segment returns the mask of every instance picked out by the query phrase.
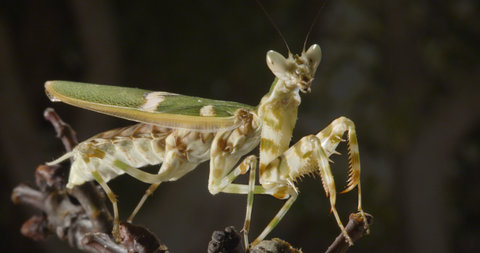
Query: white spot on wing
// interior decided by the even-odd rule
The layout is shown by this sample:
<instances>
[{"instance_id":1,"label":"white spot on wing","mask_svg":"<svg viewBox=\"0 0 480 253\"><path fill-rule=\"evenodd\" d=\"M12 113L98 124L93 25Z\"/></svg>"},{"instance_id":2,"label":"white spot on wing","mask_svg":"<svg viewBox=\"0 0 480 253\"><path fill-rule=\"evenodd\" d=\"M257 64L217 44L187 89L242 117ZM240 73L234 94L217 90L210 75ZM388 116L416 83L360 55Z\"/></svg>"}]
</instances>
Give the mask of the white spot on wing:
<instances>
[{"instance_id":1,"label":"white spot on wing","mask_svg":"<svg viewBox=\"0 0 480 253\"><path fill-rule=\"evenodd\" d=\"M201 116L204 116L211 117L216 115L215 111L214 106L210 105L205 105L207 106L203 106L200 110L200 112L199 112Z\"/></svg>"},{"instance_id":2,"label":"white spot on wing","mask_svg":"<svg viewBox=\"0 0 480 253\"><path fill-rule=\"evenodd\" d=\"M145 102L141 107L144 111L151 112L152 112L156 111L160 103L162 103L165 99L165 95L170 95L170 93L166 92L150 92L145 94Z\"/></svg>"}]
</instances>

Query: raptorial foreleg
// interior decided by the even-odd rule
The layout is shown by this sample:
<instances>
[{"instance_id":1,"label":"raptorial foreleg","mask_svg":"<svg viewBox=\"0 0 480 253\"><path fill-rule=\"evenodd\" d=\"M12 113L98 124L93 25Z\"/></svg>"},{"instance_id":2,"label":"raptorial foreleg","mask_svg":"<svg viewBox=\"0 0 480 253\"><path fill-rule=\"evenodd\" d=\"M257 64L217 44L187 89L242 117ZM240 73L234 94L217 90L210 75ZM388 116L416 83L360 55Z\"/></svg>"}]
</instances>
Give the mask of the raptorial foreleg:
<instances>
[{"instance_id":1,"label":"raptorial foreleg","mask_svg":"<svg viewBox=\"0 0 480 253\"><path fill-rule=\"evenodd\" d=\"M336 200L336 192L334 179L330 169L328 157L321 145L320 139L314 135L310 135L303 138L289 149L268 164L264 170L264 180L262 180L262 185L268 185L277 190L272 196L282 199L289 198L269 224L253 243L254 244L264 239L273 229L284 216L296 199L298 194L293 182L298 178L308 174L318 172L320 174L325 192L330 201L331 210L334 215L338 225L348 242L353 243L348 235L341 221L335 206Z\"/></svg>"},{"instance_id":2,"label":"raptorial foreleg","mask_svg":"<svg viewBox=\"0 0 480 253\"><path fill-rule=\"evenodd\" d=\"M365 221L366 219L365 214L362 208L362 199L360 179L360 175L361 171L360 166L359 148L354 123L349 119L345 117L340 117L336 119L328 126L316 135L320 139L323 149L328 157L336 152L336 148L342 140L343 135L347 132L349 164L349 176L347 186L341 193L349 192L357 186L358 190L358 210L362 215ZM368 224L365 223L367 234L368 232Z\"/></svg>"}]
</instances>

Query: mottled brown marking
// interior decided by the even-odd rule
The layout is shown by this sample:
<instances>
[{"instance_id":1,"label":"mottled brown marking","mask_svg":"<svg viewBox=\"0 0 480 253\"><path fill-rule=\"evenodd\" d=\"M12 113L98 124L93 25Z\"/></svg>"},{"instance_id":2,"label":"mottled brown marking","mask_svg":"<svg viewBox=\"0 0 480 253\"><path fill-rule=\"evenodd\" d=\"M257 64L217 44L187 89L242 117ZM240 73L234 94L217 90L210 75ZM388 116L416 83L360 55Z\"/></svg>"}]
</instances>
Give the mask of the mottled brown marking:
<instances>
[{"instance_id":1,"label":"mottled brown marking","mask_svg":"<svg viewBox=\"0 0 480 253\"><path fill-rule=\"evenodd\" d=\"M274 194L273 192L273 196L278 199L284 199L288 197L289 196L288 191L288 187L280 187Z\"/></svg>"},{"instance_id":2,"label":"mottled brown marking","mask_svg":"<svg viewBox=\"0 0 480 253\"><path fill-rule=\"evenodd\" d=\"M116 202L116 198L115 194L111 191L108 191L107 194L107 196L111 202Z\"/></svg>"},{"instance_id":3,"label":"mottled brown marking","mask_svg":"<svg viewBox=\"0 0 480 253\"><path fill-rule=\"evenodd\" d=\"M280 175L284 175L288 174L291 170L287 162L286 163L286 158L284 154L282 154L275 160L278 160L278 170Z\"/></svg>"},{"instance_id":4,"label":"mottled brown marking","mask_svg":"<svg viewBox=\"0 0 480 253\"><path fill-rule=\"evenodd\" d=\"M164 132L160 130L160 128L156 126L152 126L151 130L151 134L154 136L156 136Z\"/></svg>"},{"instance_id":5,"label":"mottled brown marking","mask_svg":"<svg viewBox=\"0 0 480 253\"><path fill-rule=\"evenodd\" d=\"M213 172L214 179L215 178L221 178L223 175L223 168L216 168Z\"/></svg>"},{"instance_id":6,"label":"mottled brown marking","mask_svg":"<svg viewBox=\"0 0 480 253\"><path fill-rule=\"evenodd\" d=\"M243 230L245 231L249 231L250 226L250 222L252 221L249 220L245 220L244 226Z\"/></svg>"},{"instance_id":7,"label":"mottled brown marking","mask_svg":"<svg viewBox=\"0 0 480 253\"><path fill-rule=\"evenodd\" d=\"M161 138L166 136L172 132L172 129L167 128L163 128L153 125L146 124L140 123L142 124L138 124L126 127L110 130L96 135L90 139L90 141L95 139L116 140L121 140L125 138L135 139L136 138L146 138L150 139L155 138Z\"/></svg>"},{"instance_id":8,"label":"mottled brown marking","mask_svg":"<svg viewBox=\"0 0 480 253\"><path fill-rule=\"evenodd\" d=\"M267 171L266 170L266 165L264 163L260 163L259 166L259 171L261 176L265 176L267 177L271 174Z\"/></svg>"},{"instance_id":9,"label":"mottled brown marking","mask_svg":"<svg viewBox=\"0 0 480 253\"><path fill-rule=\"evenodd\" d=\"M90 161L90 159L87 154L82 154L82 158L84 162L88 164Z\"/></svg>"},{"instance_id":10,"label":"mottled brown marking","mask_svg":"<svg viewBox=\"0 0 480 253\"><path fill-rule=\"evenodd\" d=\"M156 142L154 142L156 146L159 150L165 150L165 146L166 144L165 139L161 139L157 140Z\"/></svg>"},{"instance_id":11,"label":"mottled brown marking","mask_svg":"<svg viewBox=\"0 0 480 253\"><path fill-rule=\"evenodd\" d=\"M101 133L96 135L93 137L92 138L109 139L117 135L117 133L121 132L122 130L122 128L116 128L118 129L114 129L107 131Z\"/></svg>"},{"instance_id":12,"label":"mottled brown marking","mask_svg":"<svg viewBox=\"0 0 480 253\"><path fill-rule=\"evenodd\" d=\"M350 145L358 145L358 143L357 139L355 135L355 132L351 131L350 130L349 137L349 141Z\"/></svg>"},{"instance_id":13,"label":"mottled brown marking","mask_svg":"<svg viewBox=\"0 0 480 253\"><path fill-rule=\"evenodd\" d=\"M137 138L141 137L144 133L143 134L145 127L146 129L145 125L141 124L138 124L140 125L136 125L138 126L134 128L131 134L131 137L136 138Z\"/></svg>"},{"instance_id":14,"label":"mottled brown marking","mask_svg":"<svg viewBox=\"0 0 480 253\"><path fill-rule=\"evenodd\" d=\"M298 143L293 146L293 149L297 157L303 157L304 154L303 153L301 149L301 142Z\"/></svg>"},{"instance_id":15,"label":"mottled brown marking","mask_svg":"<svg viewBox=\"0 0 480 253\"><path fill-rule=\"evenodd\" d=\"M300 65L304 64L304 61L297 55L293 55L293 58L296 64Z\"/></svg>"},{"instance_id":16,"label":"mottled brown marking","mask_svg":"<svg viewBox=\"0 0 480 253\"><path fill-rule=\"evenodd\" d=\"M228 153L232 152L233 148L233 144L227 141L229 140L221 138L218 141L217 145L221 151Z\"/></svg>"},{"instance_id":17,"label":"mottled brown marking","mask_svg":"<svg viewBox=\"0 0 480 253\"><path fill-rule=\"evenodd\" d=\"M248 170L249 165L247 165L244 163L242 163L240 167L240 172L241 174L245 174Z\"/></svg>"},{"instance_id":18,"label":"mottled brown marking","mask_svg":"<svg viewBox=\"0 0 480 253\"><path fill-rule=\"evenodd\" d=\"M183 159L187 159L187 146L183 141L182 137L178 137L178 135L175 139L175 146L179 154L179 158L180 157Z\"/></svg>"},{"instance_id":19,"label":"mottled brown marking","mask_svg":"<svg viewBox=\"0 0 480 253\"><path fill-rule=\"evenodd\" d=\"M330 124L329 126L325 128L325 129L321 131L322 138L328 138L328 135L329 137L332 133L333 128Z\"/></svg>"},{"instance_id":20,"label":"mottled brown marking","mask_svg":"<svg viewBox=\"0 0 480 253\"><path fill-rule=\"evenodd\" d=\"M253 129L252 126L253 115L249 112L244 110L239 110L237 114L237 119L242 121L243 123L239 126L238 130L240 134L245 135L247 135L251 133Z\"/></svg>"},{"instance_id":21,"label":"mottled brown marking","mask_svg":"<svg viewBox=\"0 0 480 253\"><path fill-rule=\"evenodd\" d=\"M225 147L224 152L229 153L231 153L233 150L233 144L229 142L227 142L227 146Z\"/></svg>"},{"instance_id":22,"label":"mottled brown marking","mask_svg":"<svg viewBox=\"0 0 480 253\"><path fill-rule=\"evenodd\" d=\"M192 134L198 134L198 132L189 131L185 133L182 137L183 138L185 138Z\"/></svg>"},{"instance_id":23,"label":"mottled brown marking","mask_svg":"<svg viewBox=\"0 0 480 253\"><path fill-rule=\"evenodd\" d=\"M204 144L211 141L212 140L214 136L213 133L202 133L200 136L202 143Z\"/></svg>"},{"instance_id":24,"label":"mottled brown marking","mask_svg":"<svg viewBox=\"0 0 480 253\"><path fill-rule=\"evenodd\" d=\"M263 124L264 124L274 127L276 124L275 118L270 118L267 116L269 115L265 116L263 120Z\"/></svg>"},{"instance_id":25,"label":"mottled brown marking","mask_svg":"<svg viewBox=\"0 0 480 253\"><path fill-rule=\"evenodd\" d=\"M237 120L245 121L244 122L251 120L252 116L249 112L245 110L240 109L236 112Z\"/></svg>"},{"instance_id":26,"label":"mottled brown marking","mask_svg":"<svg viewBox=\"0 0 480 253\"><path fill-rule=\"evenodd\" d=\"M224 150L224 149L226 145L226 140L222 138L218 138L220 139L217 141L217 146L220 150Z\"/></svg>"},{"instance_id":27,"label":"mottled brown marking","mask_svg":"<svg viewBox=\"0 0 480 253\"><path fill-rule=\"evenodd\" d=\"M260 164L259 172L261 177L267 178L271 176L271 171L277 168L279 168L278 167L280 163L280 159L281 158L277 157L268 164L266 165Z\"/></svg>"},{"instance_id":28,"label":"mottled brown marking","mask_svg":"<svg viewBox=\"0 0 480 253\"><path fill-rule=\"evenodd\" d=\"M105 157L106 153L103 151L99 149L95 148L90 150L92 151L88 153L88 157L93 157L97 158L102 159Z\"/></svg>"},{"instance_id":29,"label":"mottled brown marking","mask_svg":"<svg viewBox=\"0 0 480 253\"><path fill-rule=\"evenodd\" d=\"M264 151L267 151L273 154L275 154L279 153L279 145L278 145L272 140L265 138L261 138L260 148Z\"/></svg>"},{"instance_id":30,"label":"mottled brown marking","mask_svg":"<svg viewBox=\"0 0 480 253\"><path fill-rule=\"evenodd\" d=\"M132 136L136 129L137 129L138 125L139 124L127 127L121 128L121 132L120 132L116 135L119 135L114 137L123 137L128 136L128 137Z\"/></svg>"}]
</instances>

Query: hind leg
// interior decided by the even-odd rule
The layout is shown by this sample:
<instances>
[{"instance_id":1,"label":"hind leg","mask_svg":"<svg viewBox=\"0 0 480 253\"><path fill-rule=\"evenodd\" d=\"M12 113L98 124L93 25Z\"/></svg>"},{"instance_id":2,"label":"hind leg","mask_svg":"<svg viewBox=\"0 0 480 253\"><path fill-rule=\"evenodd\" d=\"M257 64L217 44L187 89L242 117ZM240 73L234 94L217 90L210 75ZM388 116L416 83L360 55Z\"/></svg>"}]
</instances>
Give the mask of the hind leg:
<instances>
[{"instance_id":1,"label":"hind leg","mask_svg":"<svg viewBox=\"0 0 480 253\"><path fill-rule=\"evenodd\" d=\"M198 165L195 163L186 162L183 158L179 156L177 150L174 149L167 152L165 159L160 168L158 174L149 174L154 178L158 180L154 181L147 189L135 208L132 212L127 220L128 222L132 222L132 221L136 215L140 210L150 195L151 196L153 194L160 184L162 182L176 179L183 176L182 172L185 173L189 172ZM133 176L131 172L138 170L139 169L130 168L125 171L129 174Z\"/></svg>"},{"instance_id":2,"label":"hind leg","mask_svg":"<svg viewBox=\"0 0 480 253\"><path fill-rule=\"evenodd\" d=\"M109 164L110 166L123 171L127 174L140 181L152 184L146 191L134 210L126 221L131 222L143 205L148 197L155 191L161 182L174 180L182 176L194 168L197 164L187 162L179 156L175 149L167 152L165 159L158 173L156 174L149 173L131 166L111 155L95 147L91 147L86 153L88 155L89 159L96 158L103 162ZM119 220L117 204L115 196L102 177L98 170L94 169L91 173L104 190L112 203L114 210L114 232L117 233Z\"/></svg>"},{"instance_id":3,"label":"hind leg","mask_svg":"<svg viewBox=\"0 0 480 253\"><path fill-rule=\"evenodd\" d=\"M151 184L147 189L139 202L136 206L135 208L130 215L127 220L127 222L131 223L136 215L140 210L149 196L153 194L160 184L154 183L155 184Z\"/></svg>"}]
</instances>

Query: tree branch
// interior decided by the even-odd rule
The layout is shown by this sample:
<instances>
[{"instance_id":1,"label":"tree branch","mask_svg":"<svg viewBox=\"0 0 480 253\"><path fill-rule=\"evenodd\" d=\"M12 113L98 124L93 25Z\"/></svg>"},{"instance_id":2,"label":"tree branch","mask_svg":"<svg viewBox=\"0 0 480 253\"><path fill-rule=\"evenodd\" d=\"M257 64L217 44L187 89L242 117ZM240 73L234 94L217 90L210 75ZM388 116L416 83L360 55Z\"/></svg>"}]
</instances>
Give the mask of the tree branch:
<instances>
[{"instance_id":1,"label":"tree branch","mask_svg":"<svg viewBox=\"0 0 480 253\"><path fill-rule=\"evenodd\" d=\"M243 248L241 246L241 238L237 231L232 227L228 227L223 231L215 231L212 236L212 239L209 244L208 253L236 253L243 252ZM278 238L274 238L271 240L266 240L262 241L250 249L250 253L301 253L302 251L291 246L289 243ZM373 216L369 214L365 214L366 222L360 213L352 213L349 217L349 222L345 228L348 234L354 242L356 241L365 235L368 227L373 223ZM340 231L340 233L328 248L326 253L345 253L350 246L345 239L344 235ZM368 225L369 226L365 226L365 221Z\"/></svg>"},{"instance_id":2,"label":"tree branch","mask_svg":"<svg viewBox=\"0 0 480 253\"><path fill-rule=\"evenodd\" d=\"M352 213L349 217L349 222L345 228L348 234L354 242L364 236L367 232L366 228L373 223L373 216L366 213L365 216L367 220L365 221L360 213ZM343 233L340 233L329 247L325 253L341 253L345 252L350 246L346 241Z\"/></svg>"}]
</instances>

